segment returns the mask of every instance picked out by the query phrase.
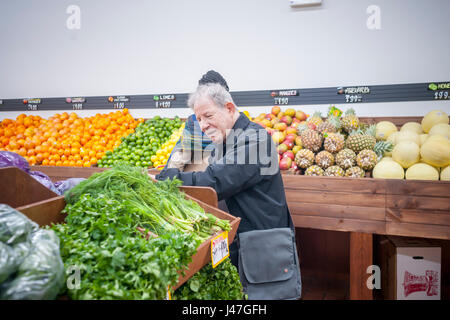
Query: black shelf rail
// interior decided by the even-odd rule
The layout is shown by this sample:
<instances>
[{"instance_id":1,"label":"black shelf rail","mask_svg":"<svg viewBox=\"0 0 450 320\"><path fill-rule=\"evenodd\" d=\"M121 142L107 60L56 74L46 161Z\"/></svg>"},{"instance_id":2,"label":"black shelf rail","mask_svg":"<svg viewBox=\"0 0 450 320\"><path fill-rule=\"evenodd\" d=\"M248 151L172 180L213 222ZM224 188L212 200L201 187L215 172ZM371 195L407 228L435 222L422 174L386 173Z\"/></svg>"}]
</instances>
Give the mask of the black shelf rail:
<instances>
[{"instance_id":1,"label":"black shelf rail","mask_svg":"<svg viewBox=\"0 0 450 320\"><path fill-rule=\"evenodd\" d=\"M413 101L450 101L450 81L448 82L438 82L360 86L326 87L320 88L275 89L269 90L247 91L236 91L231 94L237 106L242 107L283 105L346 104ZM78 96L54 98L46 98L26 97L22 99L0 99L0 111L13 111L20 112L46 110L59 110L63 111L76 110L119 109L127 108L132 109L187 108L188 93L128 95L119 96L115 95L109 96L92 96L82 97Z\"/></svg>"}]
</instances>

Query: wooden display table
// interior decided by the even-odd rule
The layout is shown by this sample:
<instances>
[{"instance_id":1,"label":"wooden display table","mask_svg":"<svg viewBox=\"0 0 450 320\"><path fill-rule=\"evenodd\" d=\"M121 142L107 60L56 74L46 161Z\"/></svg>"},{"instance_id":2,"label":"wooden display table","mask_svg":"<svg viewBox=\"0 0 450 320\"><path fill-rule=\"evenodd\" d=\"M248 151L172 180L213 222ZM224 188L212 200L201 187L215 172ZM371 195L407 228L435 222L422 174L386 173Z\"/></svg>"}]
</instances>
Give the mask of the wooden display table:
<instances>
[{"instance_id":1,"label":"wooden display table","mask_svg":"<svg viewBox=\"0 0 450 320\"><path fill-rule=\"evenodd\" d=\"M363 178L313 177L298 175L283 175L283 179L287 201L296 228L306 228L346 232L350 233L349 277L350 287L349 299L373 299L373 292L367 288L366 283L369 276L366 272L368 266L373 265L373 235L391 235L417 237L450 240L450 182L438 181L418 181ZM54 181L62 180L73 177L88 177L94 173L105 170L104 168L79 168L35 166L31 169L40 171L46 174ZM196 198L195 189L191 187L187 193ZM217 197L213 199L209 204L217 208ZM148 174L155 175L160 171L155 169L150 169Z\"/></svg>"},{"instance_id":2,"label":"wooden display table","mask_svg":"<svg viewBox=\"0 0 450 320\"><path fill-rule=\"evenodd\" d=\"M366 283L369 276L366 272L367 267L373 264L372 258L373 254L372 241L373 234L417 237L450 240L450 182L438 181L421 181L399 180L365 178L357 179L334 177L314 177L294 175L282 175L288 204L295 226L305 228L350 232L350 299L372 299L372 291L367 288Z\"/></svg>"}]
</instances>

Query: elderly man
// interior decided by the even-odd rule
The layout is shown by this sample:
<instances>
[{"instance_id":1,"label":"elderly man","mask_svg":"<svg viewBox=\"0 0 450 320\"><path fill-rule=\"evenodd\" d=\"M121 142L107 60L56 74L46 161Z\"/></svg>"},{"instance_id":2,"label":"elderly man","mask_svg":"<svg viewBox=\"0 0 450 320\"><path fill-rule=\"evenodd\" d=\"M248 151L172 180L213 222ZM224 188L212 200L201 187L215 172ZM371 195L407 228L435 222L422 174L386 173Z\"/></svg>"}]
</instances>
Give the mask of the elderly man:
<instances>
[{"instance_id":1,"label":"elderly man","mask_svg":"<svg viewBox=\"0 0 450 320\"><path fill-rule=\"evenodd\" d=\"M202 131L211 139L215 146L210 162L205 171L197 172L181 172L177 169L166 169L156 177L159 181L169 178L179 178L184 185L199 186L209 186L216 190L219 200L224 199L230 213L242 219L237 233L249 231L288 227L290 223L290 217L285 197L283 184L278 165L278 156L273 142L269 134L261 126L250 121L244 114L239 112L229 92L222 86L218 84L205 84L198 87L197 91L190 95L188 103L193 110ZM237 250L234 242L230 248L231 258L233 264L237 265Z\"/></svg>"}]
</instances>

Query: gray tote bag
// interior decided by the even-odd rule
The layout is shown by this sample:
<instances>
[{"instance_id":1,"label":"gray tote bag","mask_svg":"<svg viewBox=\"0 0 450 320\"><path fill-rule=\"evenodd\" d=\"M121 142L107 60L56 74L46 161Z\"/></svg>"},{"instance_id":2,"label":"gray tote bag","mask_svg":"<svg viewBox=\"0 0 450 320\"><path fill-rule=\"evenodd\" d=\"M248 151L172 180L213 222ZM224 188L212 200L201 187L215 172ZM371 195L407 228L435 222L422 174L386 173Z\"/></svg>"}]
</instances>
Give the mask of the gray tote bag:
<instances>
[{"instance_id":1,"label":"gray tote bag","mask_svg":"<svg viewBox=\"0 0 450 320\"><path fill-rule=\"evenodd\" d=\"M292 300L301 298L301 289L302 287L300 269L295 240L295 233L293 229L289 228L276 228L265 230L258 230L240 233L238 236L239 252L238 263L239 269L239 273L244 290L247 295L249 300Z\"/></svg>"}]
</instances>

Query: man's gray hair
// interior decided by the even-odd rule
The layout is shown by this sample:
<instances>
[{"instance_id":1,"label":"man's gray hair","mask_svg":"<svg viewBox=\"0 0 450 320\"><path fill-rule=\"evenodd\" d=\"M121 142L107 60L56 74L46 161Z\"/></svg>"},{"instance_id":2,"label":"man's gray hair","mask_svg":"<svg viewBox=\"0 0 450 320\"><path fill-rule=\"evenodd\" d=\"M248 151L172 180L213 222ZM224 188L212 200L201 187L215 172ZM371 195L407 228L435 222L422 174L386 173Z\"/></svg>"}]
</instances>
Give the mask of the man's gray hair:
<instances>
[{"instance_id":1,"label":"man's gray hair","mask_svg":"<svg viewBox=\"0 0 450 320\"><path fill-rule=\"evenodd\" d=\"M218 107L223 107L230 102L234 104L233 100L230 93L221 85L217 83L206 83L208 84L201 85L197 87L196 91L190 94L187 102L189 107L193 109L196 102L200 99L206 98L210 98Z\"/></svg>"}]
</instances>

